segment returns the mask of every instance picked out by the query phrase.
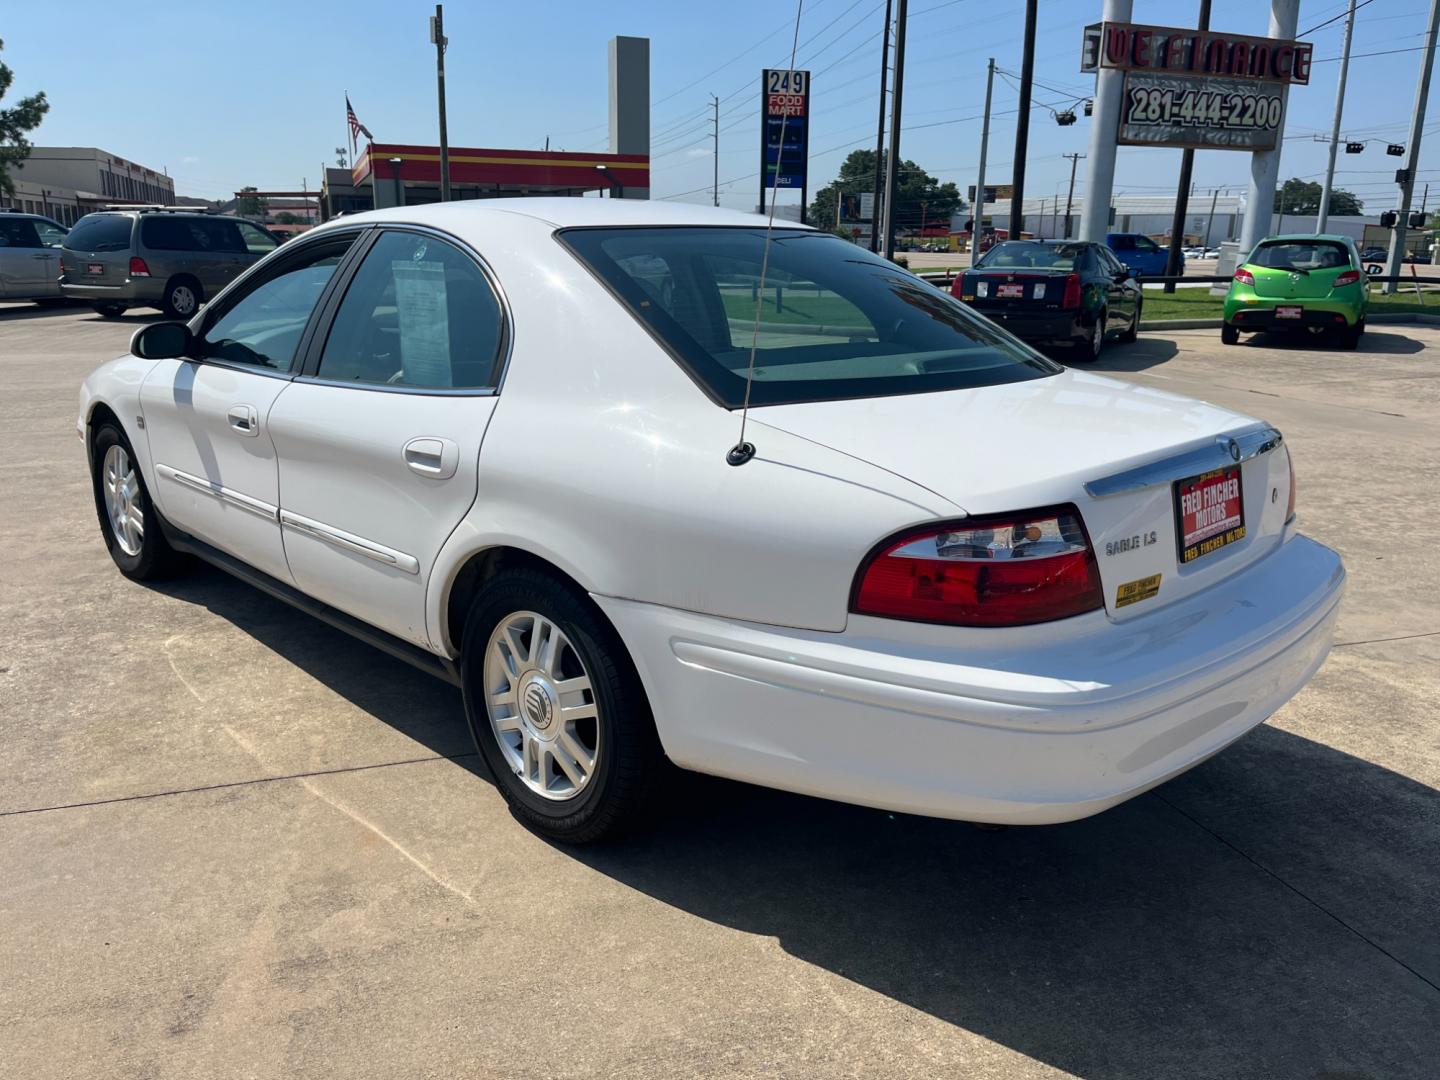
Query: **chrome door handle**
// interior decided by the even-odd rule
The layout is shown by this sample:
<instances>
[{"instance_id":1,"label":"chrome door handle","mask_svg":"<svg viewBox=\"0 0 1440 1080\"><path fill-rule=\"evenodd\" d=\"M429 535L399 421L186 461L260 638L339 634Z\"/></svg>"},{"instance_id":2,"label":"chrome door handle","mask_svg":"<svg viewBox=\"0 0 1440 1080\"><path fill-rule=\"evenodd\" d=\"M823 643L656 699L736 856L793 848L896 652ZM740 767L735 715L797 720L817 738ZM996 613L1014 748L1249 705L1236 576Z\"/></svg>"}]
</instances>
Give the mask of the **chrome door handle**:
<instances>
[{"instance_id":1,"label":"chrome door handle","mask_svg":"<svg viewBox=\"0 0 1440 1080\"><path fill-rule=\"evenodd\" d=\"M402 456L408 468L422 476L434 479L448 479L454 475L458 466L458 446L451 440L434 437L418 437L405 443Z\"/></svg>"},{"instance_id":2,"label":"chrome door handle","mask_svg":"<svg viewBox=\"0 0 1440 1080\"><path fill-rule=\"evenodd\" d=\"M247 436L258 436L258 413L254 406L246 405L237 405L230 408L227 413L227 418L231 428L241 434Z\"/></svg>"},{"instance_id":3,"label":"chrome door handle","mask_svg":"<svg viewBox=\"0 0 1440 1080\"><path fill-rule=\"evenodd\" d=\"M37 259L42 259L47 260L53 258L54 256L50 254L35 254L30 257Z\"/></svg>"}]
</instances>

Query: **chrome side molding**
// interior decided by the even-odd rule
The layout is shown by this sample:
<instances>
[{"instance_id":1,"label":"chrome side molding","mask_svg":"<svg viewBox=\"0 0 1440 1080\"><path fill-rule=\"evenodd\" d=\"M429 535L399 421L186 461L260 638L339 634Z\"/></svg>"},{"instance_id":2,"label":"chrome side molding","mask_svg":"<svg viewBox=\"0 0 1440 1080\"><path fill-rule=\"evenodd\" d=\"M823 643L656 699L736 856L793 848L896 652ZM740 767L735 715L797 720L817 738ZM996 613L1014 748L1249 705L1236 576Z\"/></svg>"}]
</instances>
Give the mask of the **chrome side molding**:
<instances>
[{"instance_id":1,"label":"chrome side molding","mask_svg":"<svg viewBox=\"0 0 1440 1080\"><path fill-rule=\"evenodd\" d=\"M277 519L279 508L204 478L190 474L158 462L155 467L158 474L170 480L218 499L230 505L273 521Z\"/></svg>"},{"instance_id":2,"label":"chrome side molding","mask_svg":"<svg viewBox=\"0 0 1440 1080\"><path fill-rule=\"evenodd\" d=\"M409 574L419 574L419 561L413 556L332 527L321 522L282 510L278 513L281 526L289 527L328 544L390 566Z\"/></svg>"},{"instance_id":3,"label":"chrome side molding","mask_svg":"<svg viewBox=\"0 0 1440 1080\"><path fill-rule=\"evenodd\" d=\"M1140 490L1254 459L1280 446L1284 440L1281 432L1266 424L1257 424L1215 437L1211 444L1176 454L1085 483L1084 488L1088 495L1097 499Z\"/></svg>"}]
</instances>

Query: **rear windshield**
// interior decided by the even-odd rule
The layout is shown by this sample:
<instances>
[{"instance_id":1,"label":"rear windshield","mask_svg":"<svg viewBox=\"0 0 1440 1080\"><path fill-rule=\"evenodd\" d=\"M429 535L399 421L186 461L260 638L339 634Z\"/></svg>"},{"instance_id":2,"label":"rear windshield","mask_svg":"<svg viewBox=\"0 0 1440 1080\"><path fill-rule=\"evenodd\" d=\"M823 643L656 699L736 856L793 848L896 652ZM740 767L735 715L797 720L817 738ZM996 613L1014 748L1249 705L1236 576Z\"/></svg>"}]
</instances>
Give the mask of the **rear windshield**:
<instances>
[{"instance_id":1,"label":"rear windshield","mask_svg":"<svg viewBox=\"0 0 1440 1080\"><path fill-rule=\"evenodd\" d=\"M751 405L905 394L985 386L1046 377L1064 370L973 313L952 297L853 244L826 233L779 229L772 235L763 291L759 288L766 243L765 228L650 227L575 229L559 236L716 401L733 409L743 404L752 341L756 344Z\"/></svg>"},{"instance_id":2,"label":"rear windshield","mask_svg":"<svg viewBox=\"0 0 1440 1080\"><path fill-rule=\"evenodd\" d=\"M1305 271L1346 267L1350 267L1350 257L1348 249L1338 242L1321 240L1295 240L1263 243L1256 248L1248 261L1249 265L1265 268Z\"/></svg>"},{"instance_id":3,"label":"rear windshield","mask_svg":"<svg viewBox=\"0 0 1440 1080\"><path fill-rule=\"evenodd\" d=\"M90 215L81 219L67 235L64 246L72 250L90 252L121 251L129 249L131 242L132 218L125 215Z\"/></svg>"},{"instance_id":4,"label":"rear windshield","mask_svg":"<svg viewBox=\"0 0 1440 1080\"><path fill-rule=\"evenodd\" d=\"M1073 244L1052 245L1021 241L1017 242L1003 242L993 247L976 262L976 268L995 269L1032 268L1070 270L1074 268L1084 251L1083 245Z\"/></svg>"}]
</instances>

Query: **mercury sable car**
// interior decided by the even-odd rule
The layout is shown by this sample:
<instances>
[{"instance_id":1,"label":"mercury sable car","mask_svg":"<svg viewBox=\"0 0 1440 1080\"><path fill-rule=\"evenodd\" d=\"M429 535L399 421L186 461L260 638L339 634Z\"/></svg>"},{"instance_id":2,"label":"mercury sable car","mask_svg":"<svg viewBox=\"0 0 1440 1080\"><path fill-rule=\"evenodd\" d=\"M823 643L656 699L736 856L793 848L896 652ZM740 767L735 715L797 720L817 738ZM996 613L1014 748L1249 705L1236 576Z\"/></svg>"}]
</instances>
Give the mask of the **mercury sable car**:
<instances>
[{"instance_id":1,"label":"mercury sable car","mask_svg":"<svg viewBox=\"0 0 1440 1080\"><path fill-rule=\"evenodd\" d=\"M991 823L1057 823L1102 811L1195 765L1253 728L1299 690L1327 655L1345 574L1336 554L1296 532L1294 472L1283 436L1267 424L1213 405L1057 365L912 275L835 237L734 212L624 200L519 199L393 209L343 218L291 242L246 272L189 323L153 323L83 383L78 416L104 539L122 574L141 580L175 572L194 554L460 686L477 747L518 818L553 838L590 841L657 812L657 779L669 765L890 810Z\"/></svg>"}]
</instances>

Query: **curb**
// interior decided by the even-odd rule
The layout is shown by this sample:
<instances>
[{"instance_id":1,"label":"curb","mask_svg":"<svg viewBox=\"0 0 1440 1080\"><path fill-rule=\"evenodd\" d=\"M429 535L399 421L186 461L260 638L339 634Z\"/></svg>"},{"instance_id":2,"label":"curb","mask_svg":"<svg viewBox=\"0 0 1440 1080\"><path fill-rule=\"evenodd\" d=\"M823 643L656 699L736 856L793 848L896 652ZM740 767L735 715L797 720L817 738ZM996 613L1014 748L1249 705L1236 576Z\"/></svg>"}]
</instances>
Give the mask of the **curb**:
<instances>
[{"instance_id":1,"label":"curb","mask_svg":"<svg viewBox=\"0 0 1440 1080\"><path fill-rule=\"evenodd\" d=\"M1138 329L1143 332L1162 330L1193 329L1220 329L1224 320L1216 319L1186 319L1142 321ZM1367 323L1440 325L1440 314L1416 313L1381 313L1368 313L1366 319Z\"/></svg>"}]
</instances>

